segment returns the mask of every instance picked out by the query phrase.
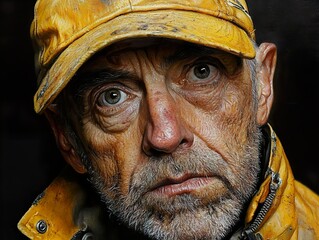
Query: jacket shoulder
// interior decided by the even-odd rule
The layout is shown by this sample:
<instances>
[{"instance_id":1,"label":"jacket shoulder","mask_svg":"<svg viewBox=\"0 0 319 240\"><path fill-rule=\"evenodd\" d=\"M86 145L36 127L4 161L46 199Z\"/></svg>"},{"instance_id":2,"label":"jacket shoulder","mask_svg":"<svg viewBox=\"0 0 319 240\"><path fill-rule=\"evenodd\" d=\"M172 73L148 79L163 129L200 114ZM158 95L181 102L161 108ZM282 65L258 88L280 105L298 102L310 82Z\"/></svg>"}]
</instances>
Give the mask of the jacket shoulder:
<instances>
[{"instance_id":1,"label":"jacket shoulder","mask_svg":"<svg viewBox=\"0 0 319 240\"><path fill-rule=\"evenodd\" d=\"M298 181L295 181L295 197L296 211L298 222L298 233L299 239L319 239L319 195Z\"/></svg>"}]
</instances>

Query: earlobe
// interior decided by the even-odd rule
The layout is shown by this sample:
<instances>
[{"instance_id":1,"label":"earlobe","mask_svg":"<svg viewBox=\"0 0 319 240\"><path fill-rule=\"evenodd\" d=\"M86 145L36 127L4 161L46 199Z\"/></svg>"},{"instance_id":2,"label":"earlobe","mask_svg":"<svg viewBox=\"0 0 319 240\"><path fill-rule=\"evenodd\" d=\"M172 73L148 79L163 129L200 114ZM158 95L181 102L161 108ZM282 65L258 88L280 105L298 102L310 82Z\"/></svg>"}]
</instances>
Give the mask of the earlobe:
<instances>
[{"instance_id":1,"label":"earlobe","mask_svg":"<svg viewBox=\"0 0 319 240\"><path fill-rule=\"evenodd\" d=\"M77 172L81 174L86 173L87 171L80 158L74 148L74 147L66 135L58 121L58 113L52 109L50 108L44 112L45 115L50 125L52 130L58 147L63 157L68 164L71 165L73 169Z\"/></svg>"},{"instance_id":2,"label":"earlobe","mask_svg":"<svg viewBox=\"0 0 319 240\"><path fill-rule=\"evenodd\" d=\"M264 125L268 120L273 101L274 96L273 89L273 82L276 65L277 53L277 49L275 45L271 43L262 43L259 48L257 54L256 58L257 62L257 76L259 85L258 86L258 102L257 123L260 125Z\"/></svg>"}]
</instances>

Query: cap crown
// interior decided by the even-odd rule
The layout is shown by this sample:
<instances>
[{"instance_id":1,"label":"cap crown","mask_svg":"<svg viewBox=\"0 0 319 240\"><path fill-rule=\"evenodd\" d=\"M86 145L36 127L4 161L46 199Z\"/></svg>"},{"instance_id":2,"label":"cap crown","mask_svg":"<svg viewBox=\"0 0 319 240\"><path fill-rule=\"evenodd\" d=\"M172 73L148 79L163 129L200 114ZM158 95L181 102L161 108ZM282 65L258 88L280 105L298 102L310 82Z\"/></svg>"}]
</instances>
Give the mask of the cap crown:
<instances>
[{"instance_id":1,"label":"cap crown","mask_svg":"<svg viewBox=\"0 0 319 240\"><path fill-rule=\"evenodd\" d=\"M87 32L104 22L106 22L120 15L126 14L130 12L149 11L164 9L184 10L202 13L215 16L232 22L244 30L253 38L254 31L252 22L248 12L247 6L244 0L39 0L36 5L35 10L35 16L31 28L31 36L36 44L36 69L48 66L57 55L72 42Z\"/></svg>"},{"instance_id":2,"label":"cap crown","mask_svg":"<svg viewBox=\"0 0 319 240\"><path fill-rule=\"evenodd\" d=\"M245 0L105 0L38 0L35 6L34 17L31 27L31 37L34 41L35 51L35 63L39 86L34 98L35 111L40 113L50 104L65 87L82 64L98 51L109 45L119 41L132 38L153 37L170 38L194 43L220 49L243 57L252 58L256 55L252 41L254 37L253 23L249 15Z\"/></svg>"}]
</instances>

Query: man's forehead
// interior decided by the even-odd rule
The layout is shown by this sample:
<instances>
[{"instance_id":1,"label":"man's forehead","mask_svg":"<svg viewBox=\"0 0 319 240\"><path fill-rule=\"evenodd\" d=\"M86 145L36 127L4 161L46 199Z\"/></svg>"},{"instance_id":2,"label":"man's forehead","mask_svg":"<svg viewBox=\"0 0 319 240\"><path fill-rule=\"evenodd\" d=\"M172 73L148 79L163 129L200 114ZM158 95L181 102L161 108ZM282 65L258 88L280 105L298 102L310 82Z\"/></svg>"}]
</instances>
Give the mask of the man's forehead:
<instances>
[{"instance_id":1,"label":"man's forehead","mask_svg":"<svg viewBox=\"0 0 319 240\"><path fill-rule=\"evenodd\" d=\"M126 81L133 80L144 80L139 74L142 68L141 62L145 60L140 61L139 57L149 58L145 61L156 61L151 63L157 70L163 74L173 68L178 71L197 63L207 62L216 64L224 70L227 68L228 73L232 74L242 66L243 59L233 54L214 48L210 48L202 45L181 41L161 38L157 39L134 39L116 43L95 54L85 63L81 67L73 78L70 85L73 92L81 92L93 86L110 81L116 81L126 79ZM149 52L145 49L153 49L155 52ZM147 67L148 64L142 65Z\"/></svg>"}]
</instances>

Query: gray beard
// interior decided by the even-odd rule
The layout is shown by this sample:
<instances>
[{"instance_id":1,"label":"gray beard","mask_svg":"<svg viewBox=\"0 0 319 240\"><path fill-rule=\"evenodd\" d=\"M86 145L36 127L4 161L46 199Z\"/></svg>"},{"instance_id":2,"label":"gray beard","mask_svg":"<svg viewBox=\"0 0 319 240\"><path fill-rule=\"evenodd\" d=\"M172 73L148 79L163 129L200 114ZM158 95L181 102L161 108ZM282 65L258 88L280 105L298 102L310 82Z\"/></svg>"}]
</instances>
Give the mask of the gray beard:
<instances>
[{"instance_id":1,"label":"gray beard","mask_svg":"<svg viewBox=\"0 0 319 240\"><path fill-rule=\"evenodd\" d=\"M146 165L133 175L128 194L124 195L120 192L117 182L110 188L104 187L107 185L98 170L88 166L90 180L101 196L102 200L114 216L131 228L141 232L153 239L169 240L194 239L223 239L237 223L245 205L255 191L258 178L258 174L260 170L259 161L259 148L262 134L258 128L248 134L251 138L249 144L245 146L242 154L234 153L231 157L231 162L227 162L218 154L212 150L205 149L201 146L193 146L193 150L186 154L151 157ZM151 195L147 194L151 187L162 179L168 176L174 176L186 172L196 174L207 174L207 176L213 176L227 189L227 193L218 197L214 197L209 201L204 203L200 197L190 194L178 195L168 199L159 199Z\"/></svg>"}]
</instances>

